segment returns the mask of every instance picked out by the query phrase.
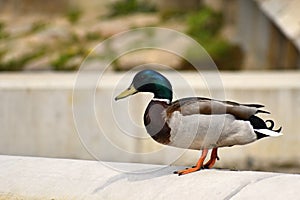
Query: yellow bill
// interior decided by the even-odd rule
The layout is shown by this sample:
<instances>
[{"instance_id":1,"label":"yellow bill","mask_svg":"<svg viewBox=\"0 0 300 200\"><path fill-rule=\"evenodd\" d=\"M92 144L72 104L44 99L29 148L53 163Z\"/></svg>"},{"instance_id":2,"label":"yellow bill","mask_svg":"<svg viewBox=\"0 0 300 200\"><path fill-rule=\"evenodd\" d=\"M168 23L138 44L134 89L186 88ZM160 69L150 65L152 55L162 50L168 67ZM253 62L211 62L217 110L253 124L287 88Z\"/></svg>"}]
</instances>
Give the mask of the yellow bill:
<instances>
[{"instance_id":1,"label":"yellow bill","mask_svg":"<svg viewBox=\"0 0 300 200\"><path fill-rule=\"evenodd\" d=\"M134 94L138 92L131 83L130 87L121 93L116 97L115 98L116 101L120 99L122 99L129 96Z\"/></svg>"}]
</instances>

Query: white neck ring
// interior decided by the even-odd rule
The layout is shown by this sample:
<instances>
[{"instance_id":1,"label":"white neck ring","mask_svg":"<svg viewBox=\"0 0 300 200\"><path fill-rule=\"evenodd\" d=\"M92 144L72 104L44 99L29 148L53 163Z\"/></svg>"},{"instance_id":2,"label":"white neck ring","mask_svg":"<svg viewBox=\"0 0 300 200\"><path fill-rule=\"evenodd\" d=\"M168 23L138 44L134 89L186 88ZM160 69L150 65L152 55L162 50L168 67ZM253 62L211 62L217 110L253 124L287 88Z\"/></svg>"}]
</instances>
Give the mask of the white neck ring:
<instances>
[{"instance_id":1,"label":"white neck ring","mask_svg":"<svg viewBox=\"0 0 300 200\"><path fill-rule=\"evenodd\" d=\"M168 99L164 99L154 98L151 100L155 101L159 101L164 102L168 104L170 103L170 100Z\"/></svg>"}]
</instances>

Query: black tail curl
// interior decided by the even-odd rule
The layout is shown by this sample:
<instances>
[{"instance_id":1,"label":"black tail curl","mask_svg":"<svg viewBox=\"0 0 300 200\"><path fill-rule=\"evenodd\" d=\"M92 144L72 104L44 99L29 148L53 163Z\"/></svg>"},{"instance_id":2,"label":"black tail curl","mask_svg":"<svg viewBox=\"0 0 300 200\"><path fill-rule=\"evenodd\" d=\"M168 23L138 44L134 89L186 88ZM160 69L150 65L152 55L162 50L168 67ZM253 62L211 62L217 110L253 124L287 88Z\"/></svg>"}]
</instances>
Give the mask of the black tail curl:
<instances>
[{"instance_id":1,"label":"black tail curl","mask_svg":"<svg viewBox=\"0 0 300 200\"><path fill-rule=\"evenodd\" d=\"M275 130L273 129L275 124L273 120L268 120L264 121L260 118L256 116L254 116L254 115L250 117L249 120L254 129L268 129L279 133L281 131L282 127L278 128L280 129ZM267 127L267 123L270 123L269 127L268 125Z\"/></svg>"},{"instance_id":2,"label":"black tail curl","mask_svg":"<svg viewBox=\"0 0 300 200\"><path fill-rule=\"evenodd\" d=\"M264 121L267 123L268 121L270 124L270 126L266 128L268 128L270 130L280 133L282 129L282 127L279 128L275 130L272 128L274 128L274 124L275 124L273 120L268 120Z\"/></svg>"},{"instance_id":3,"label":"black tail curl","mask_svg":"<svg viewBox=\"0 0 300 200\"><path fill-rule=\"evenodd\" d=\"M255 117L254 115L250 117L249 120L254 129L267 129L280 133L282 129L282 127L279 128L275 130L273 129L275 124L273 120L268 120L264 121L260 118L256 116ZM265 137L267 136L262 134L256 131L256 132L258 139ZM267 123L270 123L269 127L268 125L267 127Z\"/></svg>"}]
</instances>

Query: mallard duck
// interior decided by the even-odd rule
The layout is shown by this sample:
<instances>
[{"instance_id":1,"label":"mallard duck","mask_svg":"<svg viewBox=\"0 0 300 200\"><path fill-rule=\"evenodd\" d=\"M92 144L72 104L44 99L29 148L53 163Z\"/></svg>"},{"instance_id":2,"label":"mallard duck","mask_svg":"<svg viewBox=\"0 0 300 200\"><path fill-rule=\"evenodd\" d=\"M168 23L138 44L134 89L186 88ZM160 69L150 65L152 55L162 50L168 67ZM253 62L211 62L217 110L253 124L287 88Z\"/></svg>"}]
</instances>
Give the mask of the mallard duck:
<instances>
[{"instance_id":1,"label":"mallard duck","mask_svg":"<svg viewBox=\"0 0 300 200\"><path fill-rule=\"evenodd\" d=\"M242 104L230 101L224 101L201 97L189 97L180 99L172 102L173 93L171 84L168 79L156 71L152 70L142 70L135 75L131 84L128 88L116 97L115 100L119 100L139 92L149 92L155 94L146 109L144 115L144 124L149 135L157 142L166 145L182 148L198 150L202 150L201 155L196 165L190 168L174 172L180 175L186 174L200 170L202 168L212 168L218 158L217 151L219 147L223 147L237 145L242 145L250 143L265 137L282 135L281 131L281 127L277 130L273 130L274 124L272 120L265 121L255 115L259 113L270 113L261 109L264 105L254 104ZM210 149L212 149L210 158L204 165L204 161ZM266 123L270 123L269 127Z\"/></svg>"}]
</instances>

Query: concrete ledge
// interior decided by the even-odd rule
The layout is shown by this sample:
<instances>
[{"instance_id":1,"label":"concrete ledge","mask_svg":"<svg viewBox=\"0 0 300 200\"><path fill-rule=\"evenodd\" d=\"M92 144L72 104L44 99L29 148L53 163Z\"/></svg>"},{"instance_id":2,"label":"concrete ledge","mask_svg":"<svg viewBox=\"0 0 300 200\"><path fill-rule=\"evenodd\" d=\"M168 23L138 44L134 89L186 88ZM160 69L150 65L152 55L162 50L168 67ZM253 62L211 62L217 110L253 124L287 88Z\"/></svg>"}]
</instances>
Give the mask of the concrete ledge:
<instances>
[{"instance_id":1,"label":"concrete ledge","mask_svg":"<svg viewBox=\"0 0 300 200\"><path fill-rule=\"evenodd\" d=\"M191 174L183 176L178 176L171 173L175 170L183 168L181 167L163 167L159 165L132 164L126 163L106 163L102 164L96 161L91 161L60 159L40 158L34 157L0 156L0 199L140 199L187 199L229 199L294 199L300 196L300 175L244 171L208 170L204 170ZM161 169L145 173L126 173L116 171L104 165L110 165L128 170L143 167L150 169Z\"/></svg>"}]
</instances>

